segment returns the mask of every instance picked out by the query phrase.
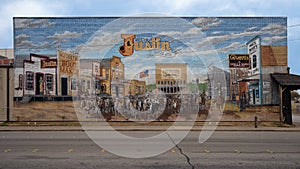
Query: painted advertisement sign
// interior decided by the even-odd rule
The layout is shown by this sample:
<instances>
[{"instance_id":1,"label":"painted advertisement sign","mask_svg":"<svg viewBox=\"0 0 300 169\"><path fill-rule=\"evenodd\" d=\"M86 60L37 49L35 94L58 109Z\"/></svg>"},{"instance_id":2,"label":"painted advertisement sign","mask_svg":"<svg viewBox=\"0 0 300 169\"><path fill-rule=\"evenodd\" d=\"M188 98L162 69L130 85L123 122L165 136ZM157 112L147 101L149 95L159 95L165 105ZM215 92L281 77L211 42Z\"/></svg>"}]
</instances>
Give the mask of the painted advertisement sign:
<instances>
[{"instance_id":1,"label":"painted advertisement sign","mask_svg":"<svg viewBox=\"0 0 300 169\"><path fill-rule=\"evenodd\" d=\"M250 59L249 54L229 54L229 68L249 68L250 66Z\"/></svg>"},{"instance_id":2,"label":"painted advertisement sign","mask_svg":"<svg viewBox=\"0 0 300 169\"><path fill-rule=\"evenodd\" d=\"M178 69L174 68L172 69L170 68L166 68L161 70L162 74L162 78L165 79L181 79L181 69L177 68Z\"/></svg>"},{"instance_id":3,"label":"painted advertisement sign","mask_svg":"<svg viewBox=\"0 0 300 169\"><path fill-rule=\"evenodd\" d=\"M50 59L46 60L41 60L41 67L42 69L47 68L56 68L57 66L57 59Z\"/></svg>"},{"instance_id":4,"label":"painted advertisement sign","mask_svg":"<svg viewBox=\"0 0 300 169\"><path fill-rule=\"evenodd\" d=\"M69 75L77 74L78 72L78 68L79 56L77 56L73 54L65 53L67 52L58 51L59 73L71 76Z\"/></svg>"}]
</instances>

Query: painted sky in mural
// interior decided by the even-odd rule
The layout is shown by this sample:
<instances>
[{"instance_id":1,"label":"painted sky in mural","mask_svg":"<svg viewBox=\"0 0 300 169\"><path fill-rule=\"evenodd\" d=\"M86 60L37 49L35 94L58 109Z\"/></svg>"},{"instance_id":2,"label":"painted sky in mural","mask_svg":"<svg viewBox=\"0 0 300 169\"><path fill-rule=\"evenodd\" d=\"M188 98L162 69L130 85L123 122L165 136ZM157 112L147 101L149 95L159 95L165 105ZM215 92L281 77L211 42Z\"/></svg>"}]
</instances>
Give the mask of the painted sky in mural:
<instances>
[{"instance_id":1,"label":"painted sky in mural","mask_svg":"<svg viewBox=\"0 0 300 169\"><path fill-rule=\"evenodd\" d=\"M78 53L81 58L88 58L99 59L112 57L113 55L121 57L125 65L125 70L128 74L141 71L146 68L149 68L157 62L169 62L167 61L188 63L190 70L195 73L199 72L203 73L208 65L219 62L228 70L228 55L232 53L236 53L240 54L247 53L246 43L256 36L261 36L262 45L271 46L287 46L287 18L283 17L218 17L214 18L208 17L186 17L182 18L170 17L139 18L95 17L67 18L24 18L18 17L14 19L14 34L15 56L28 55L32 53L47 55L56 55L57 49L73 53ZM158 50L136 51L131 57L125 57L120 54L118 49L122 45L123 41L120 34L132 33L136 34L136 40L145 42L150 41L152 37L158 37L163 41L169 41L171 50L167 51Z\"/></svg>"}]
</instances>

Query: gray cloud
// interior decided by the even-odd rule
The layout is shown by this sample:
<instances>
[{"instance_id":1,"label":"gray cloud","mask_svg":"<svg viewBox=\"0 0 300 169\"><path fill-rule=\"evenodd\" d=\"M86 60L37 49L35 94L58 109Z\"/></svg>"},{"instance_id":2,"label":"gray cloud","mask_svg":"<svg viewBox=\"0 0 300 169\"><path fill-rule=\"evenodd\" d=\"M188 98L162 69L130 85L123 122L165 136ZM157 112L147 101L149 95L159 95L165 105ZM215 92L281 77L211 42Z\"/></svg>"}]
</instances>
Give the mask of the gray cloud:
<instances>
[{"instance_id":1,"label":"gray cloud","mask_svg":"<svg viewBox=\"0 0 300 169\"><path fill-rule=\"evenodd\" d=\"M270 24L265 27L264 27L257 31L250 31L255 29L254 28L254 27L249 28L244 31L244 32L228 34L225 35L211 36L208 37L199 42L196 46L197 47L205 46L207 43L211 43L214 45L225 41L239 38L244 37L254 36L266 34L273 35L279 35L285 33L287 29L286 26L278 24Z\"/></svg>"},{"instance_id":2,"label":"gray cloud","mask_svg":"<svg viewBox=\"0 0 300 169\"><path fill-rule=\"evenodd\" d=\"M15 37L15 44L18 45L22 43L23 41L27 40L30 36L25 34L21 34Z\"/></svg>"},{"instance_id":3,"label":"gray cloud","mask_svg":"<svg viewBox=\"0 0 300 169\"><path fill-rule=\"evenodd\" d=\"M49 46L50 44L49 42L45 42L37 44L35 44L31 41L30 40L30 36L26 34L21 34L15 37L15 43L17 48L24 49L41 49Z\"/></svg>"},{"instance_id":4,"label":"gray cloud","mask_svg":"<svg viewBox=\"0 0 300 169\"><path fill-rule=\"evenodd\" d=\"M19 42L21 43L16 44L16 47L22 49L34 49L32 50L38 49L42 49L49 46L51 44L48 42L41 43L37 44L35 44L31 41L25 40L23 41Z\"/></svg>"},{"instance_id":5,"label":"gray cloud","mask_svg":"<svg viewBox=\"0 0 300 169\"><path fill-rule=\"evenodd\" d=\"M50 27L56 23L53 22L49 22L48 19L36 19L38 20L34 19L16 19L15 22L15 29L19 29L34 28L46 28Z\"/></svg>"}]
</instances>

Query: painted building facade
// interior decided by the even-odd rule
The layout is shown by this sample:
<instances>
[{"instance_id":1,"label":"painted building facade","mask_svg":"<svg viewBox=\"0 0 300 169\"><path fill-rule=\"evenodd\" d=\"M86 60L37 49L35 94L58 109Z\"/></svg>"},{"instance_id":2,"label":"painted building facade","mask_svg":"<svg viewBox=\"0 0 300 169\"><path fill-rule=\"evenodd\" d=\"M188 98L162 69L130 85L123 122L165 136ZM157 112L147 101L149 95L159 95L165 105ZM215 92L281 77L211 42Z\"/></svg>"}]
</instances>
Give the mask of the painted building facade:
<instances>
[{"instance_id":1,"label":"painted building facade","mask_svg":"<svg viewBox=\"0 0 300 169\"><path fill-rule=\"evenodd\" d=\"M120 57L114 56L110 59L110 70L109 70L111 75L110 79L111 83L110 90L110 94L113 96L117 96L117 97L126 95L125 94L124 83L123 83L125 79L124 65L122 62Z\"/></svg>"},{"instance_id":2,"label":"painted building facade","mask_svg":"<svg viewBox=\"0 0 300 169\"><path fill-rule=\"evenodd\" d=\"M79 61L80 57L78 55L72 54L66 52L60 51L58 51L58 75L59 83L57 83L58 93L58 95L62 95L63 96L67 95L72 96L76 96L77 94L77 84L79 73Z\"/></svg>"},{"instance_id":3,"label":"painted building facade","mask_svg":"<svg viewBox=\"0 0 300 169\"><path fill-rule=\"evenodd\" d=\"M48 56L30 53L29 59L23 60L23 67L15 67L15 92L14 96L19 99L22 99L23 96L61 96L77 96L77 83L79 72L79 56L78 56L61 51L58 51L56 57L52 57Z\"/></svg>"},{"instance_id":4,"label":"painted building facade","mask_svg":"<svg viewBox=\"0 0 300 169\"><path fill-rule=\"evenodd\" d=\"M85 94L88 95L95 95L100 94L100 89L101 91L100 84L100 80L101 76L100 69L100 62L99 60L89 59L80 59L80 69L78 83L78 94L81 95Z\"/></svg>"},{"instance_id":5,"label":"painted building facade","mask_svg":"<svg viewBox=\"0 0 300 169\"><path fill-rule=\"evenodd\" d=\"M23 89L23 95L56 95L57 91L57 86L55 85L57 82L56 78L57 72L56 70L57 66L57 59L51 59L47 56L40 55L34 54L30 54L30 59L28 60L24 60L24 65L23 74L18 74L19 83L18 87Z\"/></svg>"},{"instance_id":6,"label":"painted building facade","mask_svg":"<svg viewBox=\"0 0 300 169\"><path fill-rule=\"evenodd\" d=\"M279 94L278 87L272 79L270 74L277 73L288 73L287 58L287 46L265 46L261 45L261 40L259 35L251 40L246 44L248 53L250 57L250 67L247 69L231 69L230 90L231 100L237 100L243 93L246 94L248 101L250 105L275 105L279 104L280 100Z\"/></svg>"},{"instance_id":7,"label":"painted building facade","mask_svg":"<svg viewBox=\"0 0 300 169\"><path fill-rule=\"evenodd\" d=\"M208 96L211 98L215 98L219 95L224 96L224 98L228 99L229 95L229 87L230 83L229 79L230 79L230 73L218 67L211 65L208 68L208 75L207 73L208 81L207 85L208 87Z\"/></svg>"},{"instance_id":8,"label":"painted building facade","mask_svg":"<svg viewBox=\"0 0 300 169\"><path fill-rule=\"evenodd\" d=\"M183 63L165 63L161 64L155 64L156 87L160 90L164 92L164 93L171 94L179 93L185 89L187 85L187 64Z\"/></svg>"},{"instance_id":9,"label":"painted building facade","mask_svg":"<svg viewBox=\"0 0 300 169\"><path fill-rule=\"evenodd\" d=\"M142 95L146 93L146 83L145 81L133 80L129 80L128 83L130 84L128 90L129 88L128 93L130 95Z\"/></svg>"}]
</instances>

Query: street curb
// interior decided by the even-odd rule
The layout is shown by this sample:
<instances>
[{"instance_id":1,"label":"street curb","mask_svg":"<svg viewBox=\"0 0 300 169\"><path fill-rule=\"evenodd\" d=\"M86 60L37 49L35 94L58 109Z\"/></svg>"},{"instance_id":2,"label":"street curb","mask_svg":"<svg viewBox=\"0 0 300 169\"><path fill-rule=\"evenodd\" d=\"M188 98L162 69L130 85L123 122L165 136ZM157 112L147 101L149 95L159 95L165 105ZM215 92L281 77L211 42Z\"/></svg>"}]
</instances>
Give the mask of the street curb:
<instances>
[{"instance_id":1,"label":"street curb","mask_svg":"<svg viewBox=\"0 0 300 169\"><path fill-rule=\"evenodd\" d=\"M112 126L113 129L105 127L99 128L85 129L81 127L73 127L53 126L1 126L0 128L0 132L5 132L22 131L26 132L26 131L30 132L31 131L114 131L112 130L121 131L166 131L167 127L148 127L132 126L128 128L124 128L124 126ZM247 132L267 132L265 131L274 132L300 132L300 128L291 128L269 127L271 128L266 127L250 128L252 127L247 128L239 127L217 127L215 130L214 128L210 129L202 129L203 126L195 127L191 129L186 128L186 126L178 126L175 128L169 128L168 131L210 131L227 132L225 131L232 132L238 132L242 131Z\"/></svg>"}]
</instances>

